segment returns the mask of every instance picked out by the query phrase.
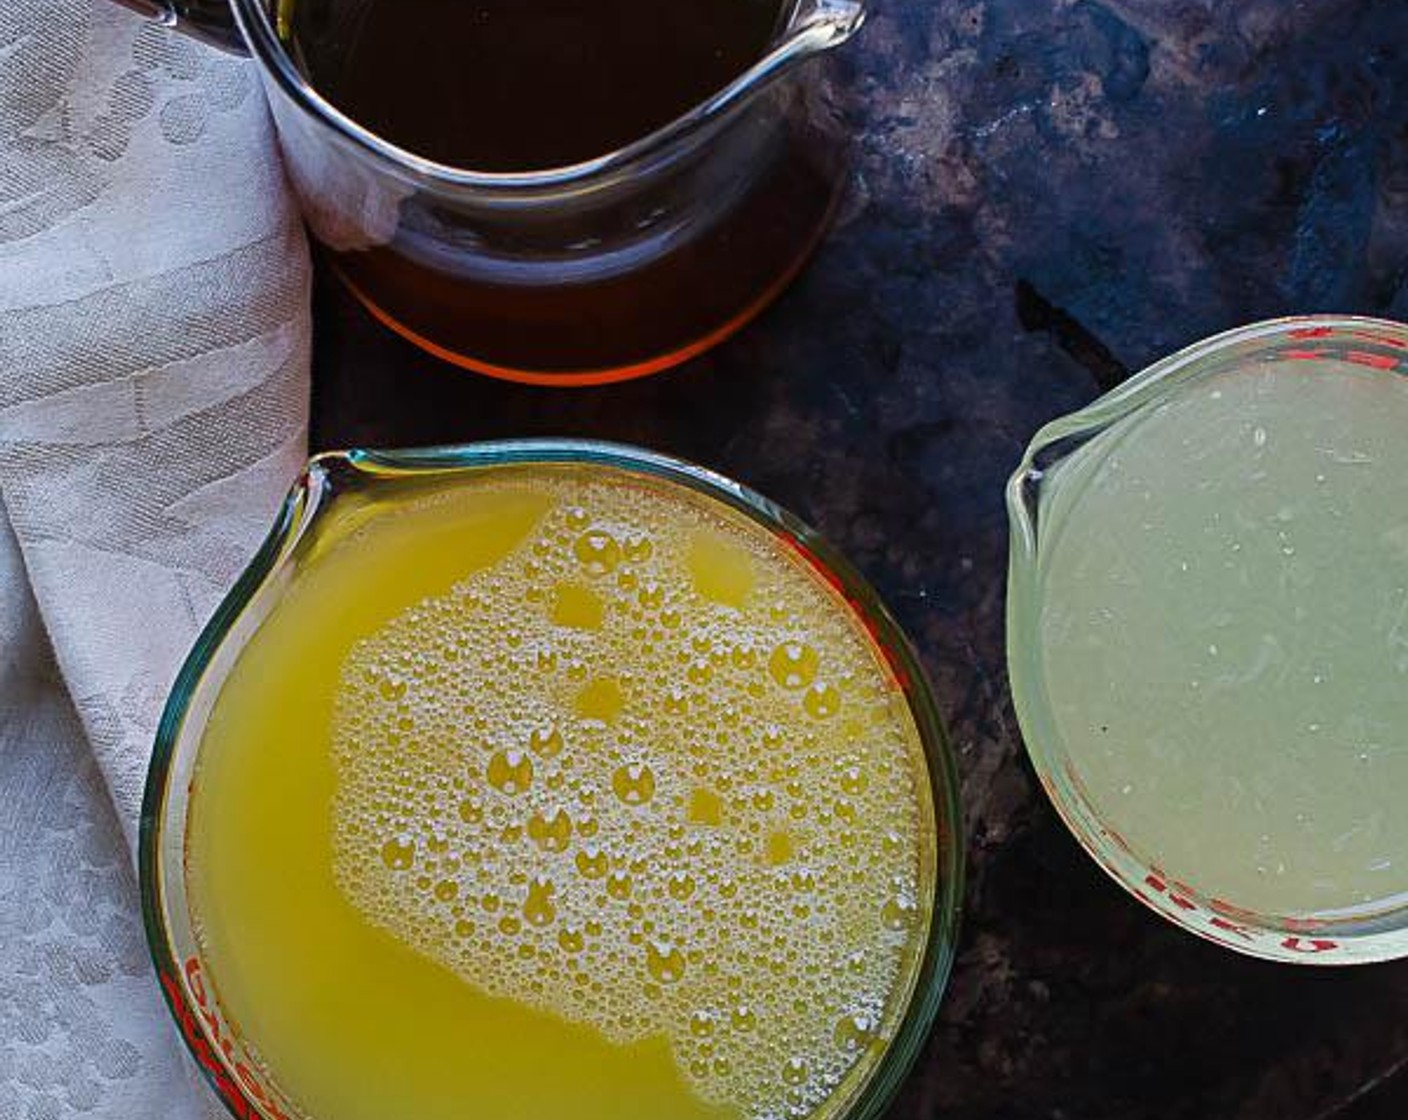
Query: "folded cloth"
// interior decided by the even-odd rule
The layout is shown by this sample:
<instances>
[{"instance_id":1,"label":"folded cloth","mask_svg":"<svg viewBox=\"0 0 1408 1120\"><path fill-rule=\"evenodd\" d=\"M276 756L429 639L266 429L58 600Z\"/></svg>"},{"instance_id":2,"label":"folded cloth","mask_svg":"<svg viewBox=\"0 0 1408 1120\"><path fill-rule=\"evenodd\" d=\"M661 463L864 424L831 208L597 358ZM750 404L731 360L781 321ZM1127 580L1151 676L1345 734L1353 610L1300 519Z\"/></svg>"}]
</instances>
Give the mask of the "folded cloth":
<instances>
[{"instance_id":1,"label":"folded cloth","mask_svg":"<svg viewBox=\"0 0 1408 1120\"><path fill-rule=\"evenodd\" d=\"M0 0L0 1120L180 1120L221 1114L186 1062L156 989L142 934L131 858L144 774L161 705L187 648L262 537L305 454L309 329L307 249L282 172L252 65L192 42L103 0Z\"/></svg>"}]
</instances>

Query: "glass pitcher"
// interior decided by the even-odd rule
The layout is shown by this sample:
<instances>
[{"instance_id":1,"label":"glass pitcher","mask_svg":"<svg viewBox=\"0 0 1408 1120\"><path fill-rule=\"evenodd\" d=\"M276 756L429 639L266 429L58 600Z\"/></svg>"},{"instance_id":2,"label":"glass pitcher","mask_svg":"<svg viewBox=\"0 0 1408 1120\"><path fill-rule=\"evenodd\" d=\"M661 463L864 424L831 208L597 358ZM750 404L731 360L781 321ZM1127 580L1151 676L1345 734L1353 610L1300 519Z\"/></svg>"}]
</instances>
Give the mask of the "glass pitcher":
<instances>
[{"instance_id":1,"label":"glass pitcher","mask_svg":"<svg viewBox=\"0 0 1408 1120\"><path fill-rule=\"evenodd\" d=\"M209 41L254 56L275 118L288 172L307 220L336 272L377 319L425 350L462 367L513 380L556 385L605 383L660 371L701 353L752 320L800 270L829 224L845 174L846 133L832 77L818 58L852 36L864 18L863 0L792 0L763 56L712 96L659 129L611 152L567 166L524 172L487 172L437 163L395 146L340 111L304 78L287 49L285 20L263 0L121 0Z\"/></svg>"}]
</instances>

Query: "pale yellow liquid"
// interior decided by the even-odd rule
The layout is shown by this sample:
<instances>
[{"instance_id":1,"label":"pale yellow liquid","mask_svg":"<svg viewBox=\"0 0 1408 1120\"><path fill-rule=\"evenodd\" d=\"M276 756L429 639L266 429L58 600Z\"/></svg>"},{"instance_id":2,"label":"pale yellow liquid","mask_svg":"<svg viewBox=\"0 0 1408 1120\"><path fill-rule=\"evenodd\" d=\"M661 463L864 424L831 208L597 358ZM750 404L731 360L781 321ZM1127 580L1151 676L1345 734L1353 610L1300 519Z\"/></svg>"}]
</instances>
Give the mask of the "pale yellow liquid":
<instances>
[{"instance_id":1,"label":"pale yellow liquid","mask_svg":"<svg viewBox=\"0 0 1408 1120\"><path fill-rule=\"evenodd\" d=\"M1165 405L1116 424L1059 465L1047 478L1038 521L1052 527L1041 542L1041 667L1062 750L1100 817L1138 854L1204 895L1271 916L1378 907L1408 891L1408 453L1408 379L1378 370L1303 360L1258 365L1177 391Z\"/></svg>"},{"instance_id":2,"label":"pale yellow liquid","mask_svg":"<svg viewBox=\"0 0 1408 1120\"><path fill-rule=\"evenodd\" d=\"M769 534L713 499L600 468L503 468L439 490L384 483L380 498L335 508L276 608L241 654L217 700L202 744L189 815L187 882L209 978L234 1029L293 1106L318 1120L758 1117L828 1115L852 1096L883 1054L913 988L934 892L934 816L919 735L893 676L836 592Z\"/></svg>"}]
</instances>

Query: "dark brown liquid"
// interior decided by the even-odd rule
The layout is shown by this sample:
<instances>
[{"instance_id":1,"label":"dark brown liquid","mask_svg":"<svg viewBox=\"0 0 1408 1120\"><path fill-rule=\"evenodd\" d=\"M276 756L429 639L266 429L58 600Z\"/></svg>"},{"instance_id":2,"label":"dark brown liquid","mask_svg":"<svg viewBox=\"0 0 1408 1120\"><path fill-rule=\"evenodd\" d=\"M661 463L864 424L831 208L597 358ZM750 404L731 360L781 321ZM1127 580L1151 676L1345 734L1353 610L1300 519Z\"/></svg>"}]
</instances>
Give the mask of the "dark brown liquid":
<instances>
[{"instance_id":1,"label":"dark brown liquid","mask_svg":"<svg viewBox=\"0 0 1408 1120\"><path fill-rule=\"evenodd\" d=\"M736 329L781 289L813 247L829 216L837 179L836 154L796 106L773 119L766 142L726 141L708 159L737 163L700 176L707 218L685 220L676 233L644 248L638 230L651 220L666 226L692 210L687 182L620 214L587 214L580 229L538 227L524 237L523 257L538 259L528 271L505 266L503 227L488 231L454 205L420 193L400 201L400 227L388 244L333 254L334 264L374 313L418 344L467 366L501 374L600 380L649 372L687 357ZM283 11L292 28L292 52L319 91L361 125L416 155L483 173L558 168L610 153L657 130L716 93L764 55L781 22L780 0L298 0ZM555 251L560 246L636 241L607 262Z\"/></svg>"},{"instance_id":2,"label":"dark brown liquid","mask_svg":"<svg viewBox=\"0 0 1408 1120\"><path fill-rule=\"evenodd\" d=\"M315 87L352 118L402 148L445 164L485 171L525 171L562 166L606 154L665 125L728 84L761 57L779 22L778 0L299 0L289 6L302 64Z\"/></svg>"}]
</instances>

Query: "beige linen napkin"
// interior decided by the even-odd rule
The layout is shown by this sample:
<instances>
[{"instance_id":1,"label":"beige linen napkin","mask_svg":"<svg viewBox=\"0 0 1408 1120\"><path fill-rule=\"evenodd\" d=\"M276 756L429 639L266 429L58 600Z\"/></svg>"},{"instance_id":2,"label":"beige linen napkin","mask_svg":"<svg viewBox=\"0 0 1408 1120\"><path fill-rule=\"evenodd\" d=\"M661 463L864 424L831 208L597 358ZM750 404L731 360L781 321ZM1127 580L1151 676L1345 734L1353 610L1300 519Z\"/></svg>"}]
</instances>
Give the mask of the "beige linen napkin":
<instances>
[{"instance_id":1,"label":"beige linen napkin","mask_svg":"<svg viewBox=\"0 0 1408 1120\"><path fill-rule=\"evenodd\" d=\"M283 177L252 65L187 41L104 0L0 0L0 1120L176 1120L220 1114L212 1096L198 1085L160 1001L142 940L131 847L152 735L168 686L199 628L259 542L304 455L309 338L307 249Z\"/></svg>"}]
</instances>

